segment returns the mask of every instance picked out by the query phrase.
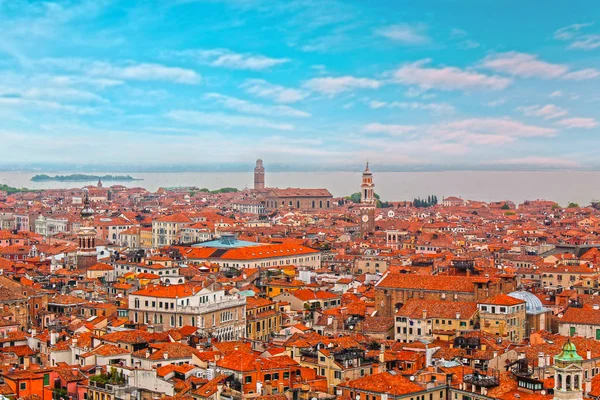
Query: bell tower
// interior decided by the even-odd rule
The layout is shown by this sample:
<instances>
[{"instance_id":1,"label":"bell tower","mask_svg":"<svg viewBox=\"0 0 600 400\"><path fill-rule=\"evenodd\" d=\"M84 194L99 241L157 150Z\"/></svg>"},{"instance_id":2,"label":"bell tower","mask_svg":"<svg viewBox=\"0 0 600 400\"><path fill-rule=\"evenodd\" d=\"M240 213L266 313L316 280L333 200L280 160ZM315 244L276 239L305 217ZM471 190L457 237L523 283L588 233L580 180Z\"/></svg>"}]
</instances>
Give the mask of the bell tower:
<instances>
[{"instance_id":1,"label":"bell tower","mask_svg":"<svg viewBox=\"0 0 600 400\"><path fill-rule=\"evenodd\" d=\"M77 233L78 243L78 250L76 254L76 259L77 269L86 270L93 265L97 263L96 243L95 243L97 232L93 226L94 220L94 211L91 207L89 199L89 192L86 187L84 190L84 203L83 208L80 213L81 221L81 227Z\"/></svg>"},{"instance_id":2,"label":"bell tower","mask_svg":"<svg viewBox=\"0 0 600 400\"><path fill-rule=\"evenodd\" d=\"M583 358L577 352L575 345L568 339L562 349L561 353L554 358L555 383L554 392L554 400L576 400L583 399L583 370L582 366Z\"/></svg>"},{"instance_id":3,"label":"bell tower","mask_svg":"<svg viewBox=\"0 0 600 400\"><path fill-rule=\"evenodd\" d=\"M365 170L362 175L361 192L360 219L360 231L363 236L375 230L375 214L376 202L373 179L372 173L369 168L369 163L367 162Z\"/></svg>"},{"instance_id":4,"label":"bell tower","mask_svg":"<svg viewBox=\"0 0 600 400\"><path fill-rule=\"evenodd\" d=\"M263 166L263 162L261 158L256 160L256 165L254 171L254 190L260 191L265 189L265 170Z\"/></svg>"},{"instance_id":5,"label":"bell tower","mask_svg":"<svg viewBox=\"0 0 600 400\"><path fill-rule=\"evenodd\" d=\"M376 200L374 190L375 184L374 186L372 173L369 168L369 163L367 162L365 170L362 175L361 192L361 204L371 204L376 205Z\"/></svg>"}]
</instances>

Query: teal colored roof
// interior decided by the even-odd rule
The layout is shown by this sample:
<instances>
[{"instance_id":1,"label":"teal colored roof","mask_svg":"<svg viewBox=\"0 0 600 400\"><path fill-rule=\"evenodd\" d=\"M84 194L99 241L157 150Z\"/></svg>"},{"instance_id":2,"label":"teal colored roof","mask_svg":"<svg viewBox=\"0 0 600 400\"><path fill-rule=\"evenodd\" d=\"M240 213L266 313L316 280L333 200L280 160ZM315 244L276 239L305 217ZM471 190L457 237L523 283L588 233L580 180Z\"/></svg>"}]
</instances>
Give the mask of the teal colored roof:
<instances>
[{"instance_id":1,"label":"teal colored roof","mask_svg":"<svg viewBox=\"0 0 600 400\"><path fill-rule=\"evenodd\" d=\"M582 361L583 359L577 352L576 346L568 340L563 347L561 353L555 357L555 360L560 361L566 362L577 361Z\"/></svg>"},{"instance_id":2,"label":"teal colored roof","mask_svg":"<svg viewBox=\"0 0 600 400\"><path fill-rule=\"evenodd\" d=\"M250 290L243 290L245 291L240 291L236 294L240 294L238 295L246 297L251 297L255 296L256 293L254 291Z\"/></svg>"},{"instance_id":3,"label":"teal colored roof","mask_svg":"<svg viewBox=\"0 0 600 400\"><path fill-rule=\"evenodd\" d=\"M207 247L214 248L229 249L247 247L255 246L264 245L264 243L252 242L239 240L232 235L223 235L220 239L208 241L192 245L192 247Z\"/></svg>"}]
</instances>

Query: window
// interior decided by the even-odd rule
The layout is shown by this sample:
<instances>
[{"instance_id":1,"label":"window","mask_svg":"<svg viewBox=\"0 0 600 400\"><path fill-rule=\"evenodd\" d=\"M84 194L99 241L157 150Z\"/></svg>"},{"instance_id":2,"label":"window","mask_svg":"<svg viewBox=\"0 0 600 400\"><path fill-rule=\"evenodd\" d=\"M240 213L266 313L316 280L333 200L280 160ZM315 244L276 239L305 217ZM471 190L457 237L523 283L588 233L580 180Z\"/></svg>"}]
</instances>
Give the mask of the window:
<instances>
[{"instance_id":1,"label":"window","mask_svg":"<svg viewBox=\"0 0 600 400\"><path fill-rule=\"evenodd\" d=\"M26 390L27 387L26 382L21 382L19 386L20 390Z\"/></svg>"}]
</instances>

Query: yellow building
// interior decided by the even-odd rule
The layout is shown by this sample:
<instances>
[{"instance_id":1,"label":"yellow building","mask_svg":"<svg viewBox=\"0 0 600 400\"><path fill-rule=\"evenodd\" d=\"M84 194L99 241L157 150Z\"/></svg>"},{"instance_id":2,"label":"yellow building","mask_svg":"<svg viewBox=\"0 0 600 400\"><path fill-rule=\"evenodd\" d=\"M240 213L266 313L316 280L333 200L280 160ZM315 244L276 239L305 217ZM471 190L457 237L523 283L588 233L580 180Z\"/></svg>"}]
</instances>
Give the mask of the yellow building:
<instances>
[{"instance_id":1,"label":"yellow building","mask_svg":"<svg viewBox=\"0 0 600 400\"><path fill-rule=\"evenodd\" d=\"M246 304L246 337L251 340L255 340L268 341L270 337L271 333L276 333L280 331L281 327L282 317L276 303L268 299L254 297L248 297Z\"/></svg>"},{"instance_id":2,"label":"yellow building","mask_svg":"<svg viewBox=\"0 0 600 400\"><path fill-rule=\"evenodd\" d=\"M282 293L286 293L295 291L304 287L305 283L301 281L288 278L289 279L280 280L278 279L267 282L266 287L268 297L272 298Z\"/></svg>"},{"instance_id":3,"label":"yellow building","mask_svg":"<svg viewBox=\"0 0 600 400\"><path fill-rule=\"evenodd\" d=\"M505 338L513 342L518 343L525 338L526 314L526 301L504 294L499 294L479 302L480 327L481 331Z\"/></svg>"},{"instance_id":4,"label":"yellow building","mask_svg":"<svg viewBox=\"0 0 600 400\"><path fill-rule=\"evenodd\" d=\"M152 248L152 241L153 237L152 230L151 228L141 228L139 233L140 237L140 247L144 249L148 249Z\"/></svg>"},{"instance_id":5,"label":"yellow building","mask_svg":"<svg viewBox=\"0 0 600 400\"><path fill-rule=\"evenodd\" d=\"M416 341L423 337L433 338L439 340L451 341L462 332L472 331L479 319L477 302L451 302L440 300L410 299L400 309L396 314L395 319L395 340L406 343Z\"/></svg>"}]
</instances>

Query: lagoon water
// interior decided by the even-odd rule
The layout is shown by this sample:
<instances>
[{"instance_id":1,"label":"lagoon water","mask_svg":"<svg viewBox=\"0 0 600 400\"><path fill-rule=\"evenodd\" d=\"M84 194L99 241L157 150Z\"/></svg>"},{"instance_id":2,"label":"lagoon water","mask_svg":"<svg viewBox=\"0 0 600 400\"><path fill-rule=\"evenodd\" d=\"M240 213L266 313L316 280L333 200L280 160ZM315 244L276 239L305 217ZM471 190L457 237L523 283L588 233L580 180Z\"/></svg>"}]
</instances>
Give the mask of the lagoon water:
<instances>
[{"instance_id":1,"label":"lagoon water","mask_svg":"<svg viewBox=\"0 0 600 400\"><path fill-rule=\"evenodd\" d=\"M541 199L553 200L564 206L570 202L576 202L582 205L588 204L593 200L600 200L600 171L458 171L436 172L374 172L374 180L376 191L383 200L392 201L411 200L416 197L426 197L431 194L437 195L439 199L446 196L458 196L468 199L486 201L511 200L517 202L526 200ZM125 182L104 182L105 186L120 184L130 187L142 187L155 192L159 187L192 186L203 188L215 189L228 186L237 188L252 187L253 181L252 172L158 172L146 173L124 172L92 172L93 176L110 174L129 175L144 180ZM266 172L266 184L270 187L328 188L334 196L345 196L358 191L362 174L355 172ZM83 187L97 182L31 182L31 177L37 174L60 175L86 172L41 172L0 172L0 183L15 187L38 189Z\"/></svg>"}]
</instances>

